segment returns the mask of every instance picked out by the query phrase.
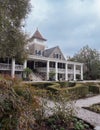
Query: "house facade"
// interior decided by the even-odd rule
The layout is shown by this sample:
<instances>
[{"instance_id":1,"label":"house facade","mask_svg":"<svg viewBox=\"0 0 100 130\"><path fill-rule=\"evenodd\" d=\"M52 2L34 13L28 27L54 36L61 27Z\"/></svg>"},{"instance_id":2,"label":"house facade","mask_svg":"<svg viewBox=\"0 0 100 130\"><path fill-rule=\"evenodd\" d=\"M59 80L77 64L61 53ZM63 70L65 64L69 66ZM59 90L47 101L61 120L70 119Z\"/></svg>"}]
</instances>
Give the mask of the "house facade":
<instances>
[{"instance_id":1,"label":"house facade","mask_svg":"<svg viewBox=\"0 0 100 130\"><path fill-rule=\"evenodd\" d=\"M28 40L28 44L27 44L26 48L28 52L28 59L24 61L24 64L22 65L17 65L14 58L13 60L12 58L11 64L8 64L0 63L0 72L4 72L2 71L8 72L6 71L10 72L12 77L14 77L16 75L21 75L24 69L28 67L31 69L32 69L33 73L38 73L38 76L41 76L41 79L44 80L50 80L50 73L54 73L54 80L58 81L59 80L74 80L74 81L78 79L81 80L83 80L83 63L81 63L69 61L66 60L61 50L58 46L52 48L46 49L46 41L47 41L40 33L37 29L33 36Z\"/></svg>"}]
</instances>

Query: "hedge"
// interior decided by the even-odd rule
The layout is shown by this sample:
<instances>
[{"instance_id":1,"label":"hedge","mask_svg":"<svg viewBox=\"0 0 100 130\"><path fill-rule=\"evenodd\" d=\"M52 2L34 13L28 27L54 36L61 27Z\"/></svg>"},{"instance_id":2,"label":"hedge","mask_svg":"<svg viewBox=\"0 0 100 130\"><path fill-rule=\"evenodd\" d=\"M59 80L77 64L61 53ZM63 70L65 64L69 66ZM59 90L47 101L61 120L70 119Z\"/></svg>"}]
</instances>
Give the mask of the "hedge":
<instances>
[{"instance_id":1,"label":"hedge","mask_svg":"<svg viewBox=\"0 0 100 130\"><path fill-rule=\"evenodd\" d=\"M35 87L43 89L47 89L47 87L54 84L55 83L51 83L45 82L46 83L40 82L36 83L32 83L31 85Z\"/></svg>"},{"instance_id":2,"label":"hedge","mask_svg":"<svg viewBox=\"0 0 100 130\"><path fill-rule=\"evenodd\" d=\"M74 87L76 84L76 82L72 82L64 81L59 81L61 82L57 82L55 83L59 83L61 88L72 87Z\"/></svg>"},{"instance_id":3,"label":"hedge","mask_svg":"<svg viewBox=\"0 0 100 130\"><path fill-rule=\"evenodd\" d=\"M72 94L77 97L80 98L87 97L85 96L89 93L89 89L88 86L77 85L79 86L72 87L67 89L68 93Z\"/></svg>"},{"instance_id":4,"label":"hedge","mask_svg":"<svg viewBox=\"0 0 100 130\"><path fill-rule=\"evenodd\" d=\"M68 87L69 86L69 82L64 81L56 82L61 85L60 86L61 88Z\"/></svg>"},{"instance_id":5,"label":"hedge","mask_svg":"<svg viewBox=\"0 0 100 130\"><path fill-rule=\"evenodd\" d=\"M92 85L90 86L89 87L89 91L93 93L94 94L100 94L100 86Z\"/></svg>"},{"instance_id":6,"label":"hedge","mask_svg":"<svg viewBox=\"0 0 100 130\"><path fill-rule=\"evenodd\" d=\"M54 93L61 90L60 85L61 84L55 83L53 84L48 86L47 89Z\"/></svg>"}]
</instances>

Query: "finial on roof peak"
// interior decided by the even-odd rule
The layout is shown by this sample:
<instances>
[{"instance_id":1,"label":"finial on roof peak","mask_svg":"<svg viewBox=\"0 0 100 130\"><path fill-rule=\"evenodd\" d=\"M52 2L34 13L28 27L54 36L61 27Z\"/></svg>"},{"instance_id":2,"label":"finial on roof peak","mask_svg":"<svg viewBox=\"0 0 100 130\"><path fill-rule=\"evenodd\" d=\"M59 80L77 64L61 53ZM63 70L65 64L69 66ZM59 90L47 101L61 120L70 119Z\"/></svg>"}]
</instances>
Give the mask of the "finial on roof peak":
<instances>
[{"instance_id":1,"label":"finial on roof peak","mask_svg":"<svg viewBox=\"0 0 100 130\"><path fill-rule=\"evenodd\" d=\"M36 38L44 41L47 41L41 34L38 29L38 27L35 32L31 38L32 39Z\"/></svg>"}]
</instances>

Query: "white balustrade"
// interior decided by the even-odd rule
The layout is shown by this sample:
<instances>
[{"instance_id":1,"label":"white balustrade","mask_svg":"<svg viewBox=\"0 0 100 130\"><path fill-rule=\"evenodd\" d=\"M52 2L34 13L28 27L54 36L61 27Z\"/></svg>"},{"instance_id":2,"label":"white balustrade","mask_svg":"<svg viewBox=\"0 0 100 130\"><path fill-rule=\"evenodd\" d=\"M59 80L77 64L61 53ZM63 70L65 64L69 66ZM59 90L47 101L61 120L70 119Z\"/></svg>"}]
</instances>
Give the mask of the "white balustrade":
<instances>
[{"instance_id":1,"label":"white balustrade","mask_svg":"<svg viewBox=\"0 0 100 130\"><path fill-rule=\"evenodd\" d=\"M10 70L11 69L11 65L10 64L0 63L0 70Z\"/></svg>"},{"instance_id":2,"label":"white balustrade","mask_svg":"<svg viewBox=\"0 0 100 130\"><path fill-rule=\"evenodd\" d=\"M15 70L18 71L23 71L23 65L15 65Z\"/></svg>"},{"instance_id":3,"label":"white balustrade","mask_svg":"<svg viewBox=\"0 0 100 130\"><path fill-rule=\"evenodd\" d=\"M0 70L11 70L11 64L0 63ZM15 65L15 71L23 71L23 65Z\"/></svg>"}]
</instances>

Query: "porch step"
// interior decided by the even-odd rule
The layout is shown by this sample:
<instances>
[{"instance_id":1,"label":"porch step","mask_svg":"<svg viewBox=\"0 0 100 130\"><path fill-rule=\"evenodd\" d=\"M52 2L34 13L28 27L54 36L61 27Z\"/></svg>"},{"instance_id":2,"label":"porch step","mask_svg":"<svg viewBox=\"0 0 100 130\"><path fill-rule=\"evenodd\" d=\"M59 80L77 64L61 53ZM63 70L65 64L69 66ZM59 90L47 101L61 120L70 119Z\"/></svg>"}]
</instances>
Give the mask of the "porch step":
<instances>
[{"instance_id":1,"label":"porch step","mask_svg":"<svg viewBox=\"0 0 100 130\"><path fill-rule=\"evenodd\" d=\"M31 73L30 76L29 76L31 81L43 81L43 80L40 74L36 73Z\"/></svg>"}]
</instances>

